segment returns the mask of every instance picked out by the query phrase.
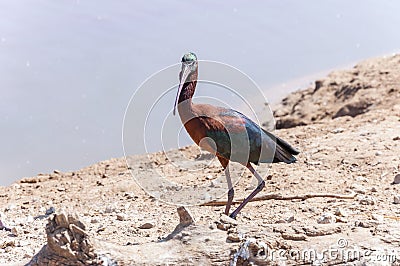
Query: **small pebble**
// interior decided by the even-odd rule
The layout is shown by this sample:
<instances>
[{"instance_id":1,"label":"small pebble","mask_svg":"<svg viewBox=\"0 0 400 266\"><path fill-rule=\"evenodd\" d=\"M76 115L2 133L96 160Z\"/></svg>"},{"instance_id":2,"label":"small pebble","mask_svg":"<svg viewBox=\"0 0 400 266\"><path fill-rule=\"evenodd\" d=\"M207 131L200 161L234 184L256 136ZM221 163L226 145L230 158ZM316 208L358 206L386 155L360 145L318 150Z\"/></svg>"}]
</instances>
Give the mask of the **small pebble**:
<instances>
[{"instance_id":1,"label":"small pebble","mask_svg":"<svg viewBox=\"0 0 400 266\"><path fill-rule=\"evenodd\" d=\"M227 240L231 241L232 242L239 242L241 241L241 237L237 234L229 234L227 238Z\"/></svg>"},{"instance_id":2,"label":"small pebble","mask_svg":"<svg viewBox=\"0 0 400 266\"><path fill-rule=\"evenodd\" d=\"M11 234L14 236L18 236L19 235L19 231L16 227L12 227L14 228L11 228Z\"/></svg>"},{"instance_id":3,"label":"small pebble","mask_svg":"<svg viewBox=\"0 0 400 266\"><path fill-rule=\"evenodd\" d=\"M392 183L393 184L399 184L400 182L400 174L397 174L394 178L394 179Z\"/></svg>"},{"instance_id":4,"label":"small pebble","mask_svg":"<svg viewBox=\"0 0 400 266\"><path fill-rule=\"evenodd\" d=\"M364 195L360 197L359 196L359 200L360 204L365 205L375 205L376 202L374 197L368 195Z\"/></svg>"},{"instance_id":5,"label":"small pebble","mask_svg":"<svg viewBox=\"0 0 400 266\"><path fill-rule=\"evenodd\" d=\"M348 215L345 210L341 208L337 208L334 213L336 216L345 217L349 216Z\"/></svg>"},{"instance_id":6,"label":"small pebble","mask_svg":"<svg viewBox=\"0 0 400 266\"><path fill-rule=\"evenodd\" d=\"M110 213L115 212L115 208L111 206L108 206L107 208L106 206L105 213Z\"/></svg>"},{"instance_id":7,"label":"small pebble","mask_svg":"<svg viewBox=\"0 0 400 266\"><path fill-rule=\"evenodd\" d=\"M400 204L400 195L395 195L393 199L393 203L396 204Z\"/></svg>"},{"instance_id":8,"label":"small pebble","mask_svg":"<svg viewBox=\"0 0 400 266\"><path fill-rule=\"evenodd\" d=\"M139 229L150 229L154 227L154 225L152 223L148 222L145 223L140 226L139 225Z\"/></svg>"},{"instance_id":9,"label":"small pebble","mask_svg":"<svg viewBox=\"0 0 400 266\"><path fill-rule=\"evenodd\" d=\"M98 219L94 218L92 218L90 222L93 223L98 223L99 222Z\"/></svg>"},{"instance_id":10,"label":"small pebble","mask_svg":"<svg viewBox=\"0 0 400 266\"><path fill-rule=\"evenodd\" d=\"M307 238L305 234L296 234L282 233L282 235L281 235L283 239L287 240L300 241L305 241Z\"/></svg>"},{"instance_id":11,"label":"small pebble","mask_svg":"<svg viewBox=\"0 0 400 266\"><path fill-rule=\"evenodd\" d=\"M51 215L51 214L55 213L55 208L54 207L50 207L50 208L46 210L45 214L47 215Z\"/></svg>"},{"instance_id":12,"label":"small pebble","mask_svg":"<svg viewBox=\"0 0 400 266\"><path fill-rule=\"evenodd\" d=\"M344 132L345 129L343 128L337 128L333 130L332 129L332 133L334 133L335 134Z\"/></svg>"},{"instance_id":13,"label":"small pebble","mask_svg":"<svg viewBox=\"0 0 400 266\"><path fill-rule=\"evenodd\" d=\"M221 223L227 224L238 225L238 222L234 219L224 214L221 214L220 219Z\"/></svg>"},{"instance_id":14,"label":"small pebble","mask_svg":"<svg viewBox=\"0 0 400 266\"><path fill-rule=\"evenodd\" d=\"M331 213L324 213L317 221L317 223L322 224L332 224L336 222L336 220L335 216Z\"/></svg>"},{"instance_id":15,"label":"small pebble","mask_svg":"<svg viewBox=\"0 0 400 266\"><path fill-rule=\"evenodd\" d=\"M373 226L373 223L372 222L364 221L357 220L354 224L356 227L369 228Z\"/></svg>"},{"instance_id":16,"label":"small pebble","mask_svg":"<svg viewBox=\"0 0 400 266\"><path fill-rule=\"evenodd\" d=\"M383 153L380 151L378 151L374 154L377 156L381 156Z\"/></svg>"},{"instance_id":17,"label":"small pebble","mask_svg":"<svg viewBox=\"0 0 400 266\"><path fill-rule=\"evenodd\" d=\"M290 223L294 221L295 220L294 215L293 215L289 216L289 217L285 219L287 223Z\"/></svg>"},{"instance_id":18,"label":"small pebble","mask_svg":"<svg viewBox=\"0 0 400 266\"><path fill-rule=\"evenodd\" d=\"M11 229L6 225L4 221L0 219L0 230L4 230L3 229L7 231L11 231Z\"/></svg>"},{"instance_id":19,"label":"small pebble","mask_svg":"<svg viewBox=\"0 0 400 266\"><path fill-rule=\"evenodd\" d=\"M136 196L131 192L125 192L124 194L124 198L125 197L128 199L132 199Z\"/></svg>"},{"instance_id":20,"label":"small pebble","mask_svg":"<svg viewBox=\"0 0 400 266\"><path fill-rule=\"evenodd\" d=\"M116 218L118 219L116 220L123 221L127 220L127 218L125 214L117 214Z\"/></svg>"},{"instance_id":21,"label":"small pebble","mask_svg":"<svg viewBox=\"0 0 400 266\"><path fill-rule=\"evenodd\" d=\"M217 228L223 231L226 231L232 227L232 225L230 224L218 223L217 226Z\"/></svg>"},{"instance_id":22,"label":"small pebble","mask_svg":"<svg viewBox=\"0 0 400 266\"><path fill-rule=\"evenodd\" d=\"M371 190L371 192L378 192L377 188L376 187L372 187Z\"/></svg>"}]
</instances>

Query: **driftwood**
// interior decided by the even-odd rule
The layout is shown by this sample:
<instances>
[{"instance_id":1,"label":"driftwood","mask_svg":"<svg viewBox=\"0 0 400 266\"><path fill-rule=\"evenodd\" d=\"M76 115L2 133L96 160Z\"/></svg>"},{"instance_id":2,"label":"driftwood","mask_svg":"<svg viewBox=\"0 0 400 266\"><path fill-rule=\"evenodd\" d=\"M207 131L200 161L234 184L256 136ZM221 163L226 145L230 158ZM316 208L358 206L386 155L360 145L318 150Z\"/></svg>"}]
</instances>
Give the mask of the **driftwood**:
<instances>
[{"instance_id":1,"label":"driftwood","mask_svg":"<svg viewBox=\"0 0 400 266\"><path fill-rule=\"evenodd\" d=\"M295 200L293 199L305 200L311 198L325 197L328 198L349 199L354 199L356 195L356 193L351 193L346 195L344 194L334 194L324 193L297 195L283 195L279 193L271 193L258 196L250 200L251 202L255 201L272 200ZM223 206L227 204L227 201L212 201L201 204L201 206ZM241 203L244 199L242 200L235 200L231 203L236 204L237 204Z\"/></svg>"}]
</instances>

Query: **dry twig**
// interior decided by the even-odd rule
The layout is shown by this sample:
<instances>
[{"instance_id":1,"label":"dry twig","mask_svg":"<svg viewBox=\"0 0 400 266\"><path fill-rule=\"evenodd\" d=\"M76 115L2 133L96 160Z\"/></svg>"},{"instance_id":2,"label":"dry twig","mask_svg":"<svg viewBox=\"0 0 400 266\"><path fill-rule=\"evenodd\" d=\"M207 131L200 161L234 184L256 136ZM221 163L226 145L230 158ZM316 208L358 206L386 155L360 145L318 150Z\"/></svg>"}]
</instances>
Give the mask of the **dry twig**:
<instances>
[{"instance_id":1,"label":"dry twig","mask_svg":"<svg viewBox=\"0 0 400 266\"><path fill-rule=\"evenodd\" d=\"M251 201L275 200L295 200L293 199L305 200L311 198L325 197L330 198L347 199L351 199L355 198L356 194L355 192L346 195L344 194L340 194L318 193L314 194L294 195L283 195L279 193L271 193L258 196L250 200ZM200 205L202 206L223 206L227 204L227 202L225 201L210 201L212 202L207 202ZM231 203L236 204L240 203L244 200L235 200Z\"/></svg>"}]
</instances>

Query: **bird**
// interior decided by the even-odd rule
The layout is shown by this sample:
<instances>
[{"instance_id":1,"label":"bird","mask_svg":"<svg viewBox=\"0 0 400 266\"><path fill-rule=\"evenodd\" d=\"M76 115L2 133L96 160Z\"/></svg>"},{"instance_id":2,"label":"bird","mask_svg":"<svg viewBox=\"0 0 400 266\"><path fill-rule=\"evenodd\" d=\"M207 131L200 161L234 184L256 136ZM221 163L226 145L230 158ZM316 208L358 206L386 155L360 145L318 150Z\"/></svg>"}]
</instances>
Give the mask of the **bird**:
<instances>
[{"instance_id":1,"label":"bird","mask_svg":"<svg viewBox=\"0 0 400 266\"><path fill-rule=\"evenodd\" d=\"M194 104L192 100L197 85L198 73L198 60L196 54L190 52L183 55L181 62L181 70L179 74L179 84L173 110L173 116L178 111L180 119L189 135L195 143L203 149L215 155L218 159L224 171L228 186L227 201L224 213L235 219L238 214L247 203L258 193L265 187L265 181L251 164L268 163L274 163L283 162L289 164L296 162L296 157L293 155L298 155L299 151L294 148L287 142L264 129L243 114L233 109L205 104ZM229 214L234 196L234 190L228 166L230 162L236 162L241 164L246 167L258 181L257 186L230 215Z\"/></svg>"}]
</instances>

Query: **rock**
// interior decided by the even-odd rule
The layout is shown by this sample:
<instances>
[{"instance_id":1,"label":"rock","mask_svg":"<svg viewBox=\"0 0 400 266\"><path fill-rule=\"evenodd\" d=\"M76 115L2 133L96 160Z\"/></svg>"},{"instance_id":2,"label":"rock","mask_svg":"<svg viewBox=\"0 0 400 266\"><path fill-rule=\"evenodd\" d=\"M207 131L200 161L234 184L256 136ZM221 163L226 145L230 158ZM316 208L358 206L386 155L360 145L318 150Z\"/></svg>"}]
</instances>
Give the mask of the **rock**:
<instances>
[{"instance_id":1,"label":"rock","mask_svg":"<svg viewBox=\"0 0 400 266\"><path fill-rule=\"evenodd\" d=\"M18 227L14 227L12 228L11 229L11 234L16 237L17 236L19 235L19 229L16 228Z\"/></svg>"},{"instance_id":2,"label":"rock","mask_svg":"<svg viewBox=\"0 0 400 266\"><path fill-rule=\"evenodd\" d=\"M284 220L288 223L290 223L294 221L295 220L294 215L292 215L288 217Z\"/></svg>"},{"instance_id":3,"label":"rock","mask_svg":"<svg viewBox=\"0 0 400 266\"><path fill-rule=\"evenodd\" d=\"M93 223L99 223L99 220L96 218L92 218L90 222Z\"/></svg>"},{"instance_id":4,"label":"rock","mask_svg":"<svg viewBox=\"0 0 400 266\"><path fill-rule=\"evenodd\" d=\"M371 190L371 192L378 192L377 188L376 187L372 187Z\"/></svg>"},{"instance_id":5,"label":"rock","mask_svg":"<svg viewBox=\"0 0 400 266\"><path fill-rule=\"evenodd\" d=\"M324 213L317 221L317 223L322 224L332 224L336 222L336 220L335 216L331 213Z\"/></svg>"},{"instance_id":6,"label":"rock","mask_svg":"<svg viewBox=\"0 0 400 266\"><path fill-rule=\"evenodd\" d=\"M400 204L400 195L395 195L393 199L393 203L396 204Z\"/></svg>"},{"instance_id":7,"label":"rock","mask_svg":"<svg viewBox=\"0 0 400 266\"><path fill-rule=\"evenodd\" d=\"M339 223L347 223L348 221L349 220L344 217L337 216L336 218L336 222Z\"/></svg>"},{"instance_id":8,"label":"rock","mask_svg":"<svg viewBox=\"0 0 400 266\"><path fill-rule=\"evenodd\" d=\"M360 197L359 198L359 203L363 205L375 205L376 201L374 197L368 195L364 195Z\"/></svg>"},{"instance_id":9,"label":"rock","mask_svg":"<svg viewBox=\"0 0 400 266\"><path fill-rule=\"evenodd\" d=\"M68 219L64 213L62 213L60 214L55 216L55 218L54 218L57 225L62 228L68 228L69 224L69 223Z\"/></svg>"},{"instance_id":10,"label":"rock","mask_svg":"<svg viewBox=\"0 0 400 266\"><path fill-rule=\"evenodd\" d=\"M117 214L116 218L118 219L116 220L123 221L127 220L127 216L124 214Z\"/></svg>"},{"instance_id":11,"label":"rock","mask_svg":"<svg viewBox=\"0 0 400 266\"><path fill-rule=\"evenodd\" d=\"M376 151L375 154L375 156L379 156L383 155L383 152L379 151Z\"/></svg>"},{"instance_id":12,"label":"rock","mask_svg":"<svg viewBox=\"0 0 400 266\"><path fill-rule=\"evenodd\" d=\"M3 216L0 212L0 230L1 230L11 231L11 227L10 229L6 224L4 220L4 214Z\"/></svg>"},{"instance_id":13,"label":"rock","mask_svg":"<svg viewBox=\"0 0 400 266\"><path fill-rule=\"evenodd\" d=\"M109 213L116 212L116 211L115 207L111 206L107 206L104 212L107 213Z\"/></svg>"},{"instance_id":14,"label":"rock","mask_svg":"<svg viewBox=\"0 0 400 266\"><path fill-rule=\"evenodd\" d=\"M184 207L185 206L181 206L177 208L177 210L180 220L179 225L182 226L187 226L194 223L195 222L193 217L189 211L189 210Z\"/></svg>"},{"instance_id":15,"label":"rock","mask_svg":"<svg viewBox=\"0 0 400 266\"><path fill-rule=\"evenodd\" d=\"M302 126L306 125L306 123L300 119L295 118L291 117L284 117L280 118L277 118L276 121L276 129L290 128L298 126Z\"/></svg>"},{"instance_id":16,"label":"rock","mask_svg":"<svg viewBox=\"0 0 400 266\"><path fill-rule=\"evenodd\" d=\"M337 111L333 116L333 118L336 118L344 116L348 116L355 117L368 111L368 108L373 104L365 100L360 100L358 101L354 101L346 104Z\"/></svg>"},{"instance_id":17,"label":"rock","mask_svg":"<svg viewBox=\"0 0 400 266\"><path fill-rule=\"evenodd\" d=\"M229 265L267 265L265 259L265 254L267 249L268 251L268 246L263 242L257 242L255 238L249 238L242 242L236 252L233 255ZM258 254L261 256L257 259ZM280 263L276 265L281 265Z\"/></svg>"},{"instance_id":18,"label":"rock","mask_svg":"<svg viewBox=\"0 0 400 266\"><path fill-rule=\"evenodd\" d=\"M126 197L128 199L134 199L135 197L134 193L130 192L126 192L124 193L124 197Z\"/></svg>"},{"instance_id":19,"label":"rock","mask_svg":"<svg viewBox=\"0 0 400 266\"><path fill-rule=\"evenodd\" d=\"M337 128L331 131L331 132L335 134L344 132L345 129L343 128Z\"/></svg>"},{"instance_id":20,"label":"rock","mask_svg":"<svg viewBox=\"0 0 400 266\"><path fill-rule=\"evenodd\" d=\"M306 235L307 236L312 237L330 235L342 232L342 230L340 226L336 224L317 224L319 225L309 226L305 226L303 227L303 231Z\"/></svg>"},{"instance_id":21,"label":"rock","mask_svg":"<svg viewBox=\"0 0 400 266\"><path fill-rule=\"evenodd\" d=\"M348 216L347 212L343 209L338 207L335 211L334 214L337 216L343 217L347 217Z\"/></svg>"},{"instance_id":22,"label":"rock","mask_svg":"<svg viewBox=\"0 0 400 266\"><path fill-rule=\"evenodd\" d=\"M55 213L55 208L53 207L51 207L47 209L45 213L45 215L50 215L54 213Z\"/></svg>"},{"instance_id":23,"label":"rock","mask_svg":"<svg viewBox=\"0 0 400 266\"><path fill-rule=\"evenodd\" d=\"M241 237L237 234L230 234L227 236L227 240L233 242L239 242L241 241Z\"/></svg>"},{"instance_id":24,"label":"rock","mask_svg":"<svg viewBox=\"0 0 400 266\"><path fill-rule=\"evenodd\" d=\"M149 222L147 222L145 223L140 226L139 225L139 229L150 229L154 227L154 224Z\"/></svg>"},{"instance_id":25,"label":"rock","mask_svg":"<svg viewBox=\"0 0 400 266\"><path fill-rule=\"evenodd\" d=\"M368 228L372 227L375 225L372 222L368 221L362 221L359 220L355 221L354 225L357 227Z\"/></svg>"},{"instance_id":26,"label":"rock","mask_svg":"<svg viewBox=\"0 0 400 266\"><path fill-rule=\"evenodd\" d=\"M288 240L299 241L303 241L307 239L307 236L304 234L294 234L286 233L282 233L281 235L283 239Z\"/></svg>"},{"instance_id":27,"label":"rock","mask_svg":"<svg viewBox=\"0 0 400 266\"><path fill-rule=\"evenodd\" d=\"M399 184L400 182L400 174L397 174L394 178L394 179L392 183L393 184Z\"/></svg>"},{"instance_id":28,"label":"rock","mask_svg":"<svg viewBox=\"0 0 400 266\"><path fill-rule=\"evenodd\" d=\"M237 228L230 228L228 231L228 233L227 240L233 242L240 242L244 237L244 235L242 233L238 232Z\"/></svg>"},{"instance_id":29,"label":"rock","mask_svg":"<svg viewBox=\"0 0 400 266\"><path fill-rule=\"evenodd\" d=\"M238 222L234 219L224 214L221 214L220 218L220 222L225 224L238 225Z\"/></svg>"},{"instance_id":30,"label":"rock","mask_svg":"<svg viewBox=\"0 0 400 266\"><path fill-rule=\"evenodd\" d=\"M207 175L206 178L206 180L210 180L214 178L213 177L212 175Z\"/></svg>"},{"instance_id":31,"label":"rock","mask_svg":"<svg viewBox=\"0 0 400 266\"><path fill-rule=\"evenodd\" d=\"M232 226L231 224L217 223L217 228L223 231L226 231L232 227Z\"/></svg>"}]
</instances>

